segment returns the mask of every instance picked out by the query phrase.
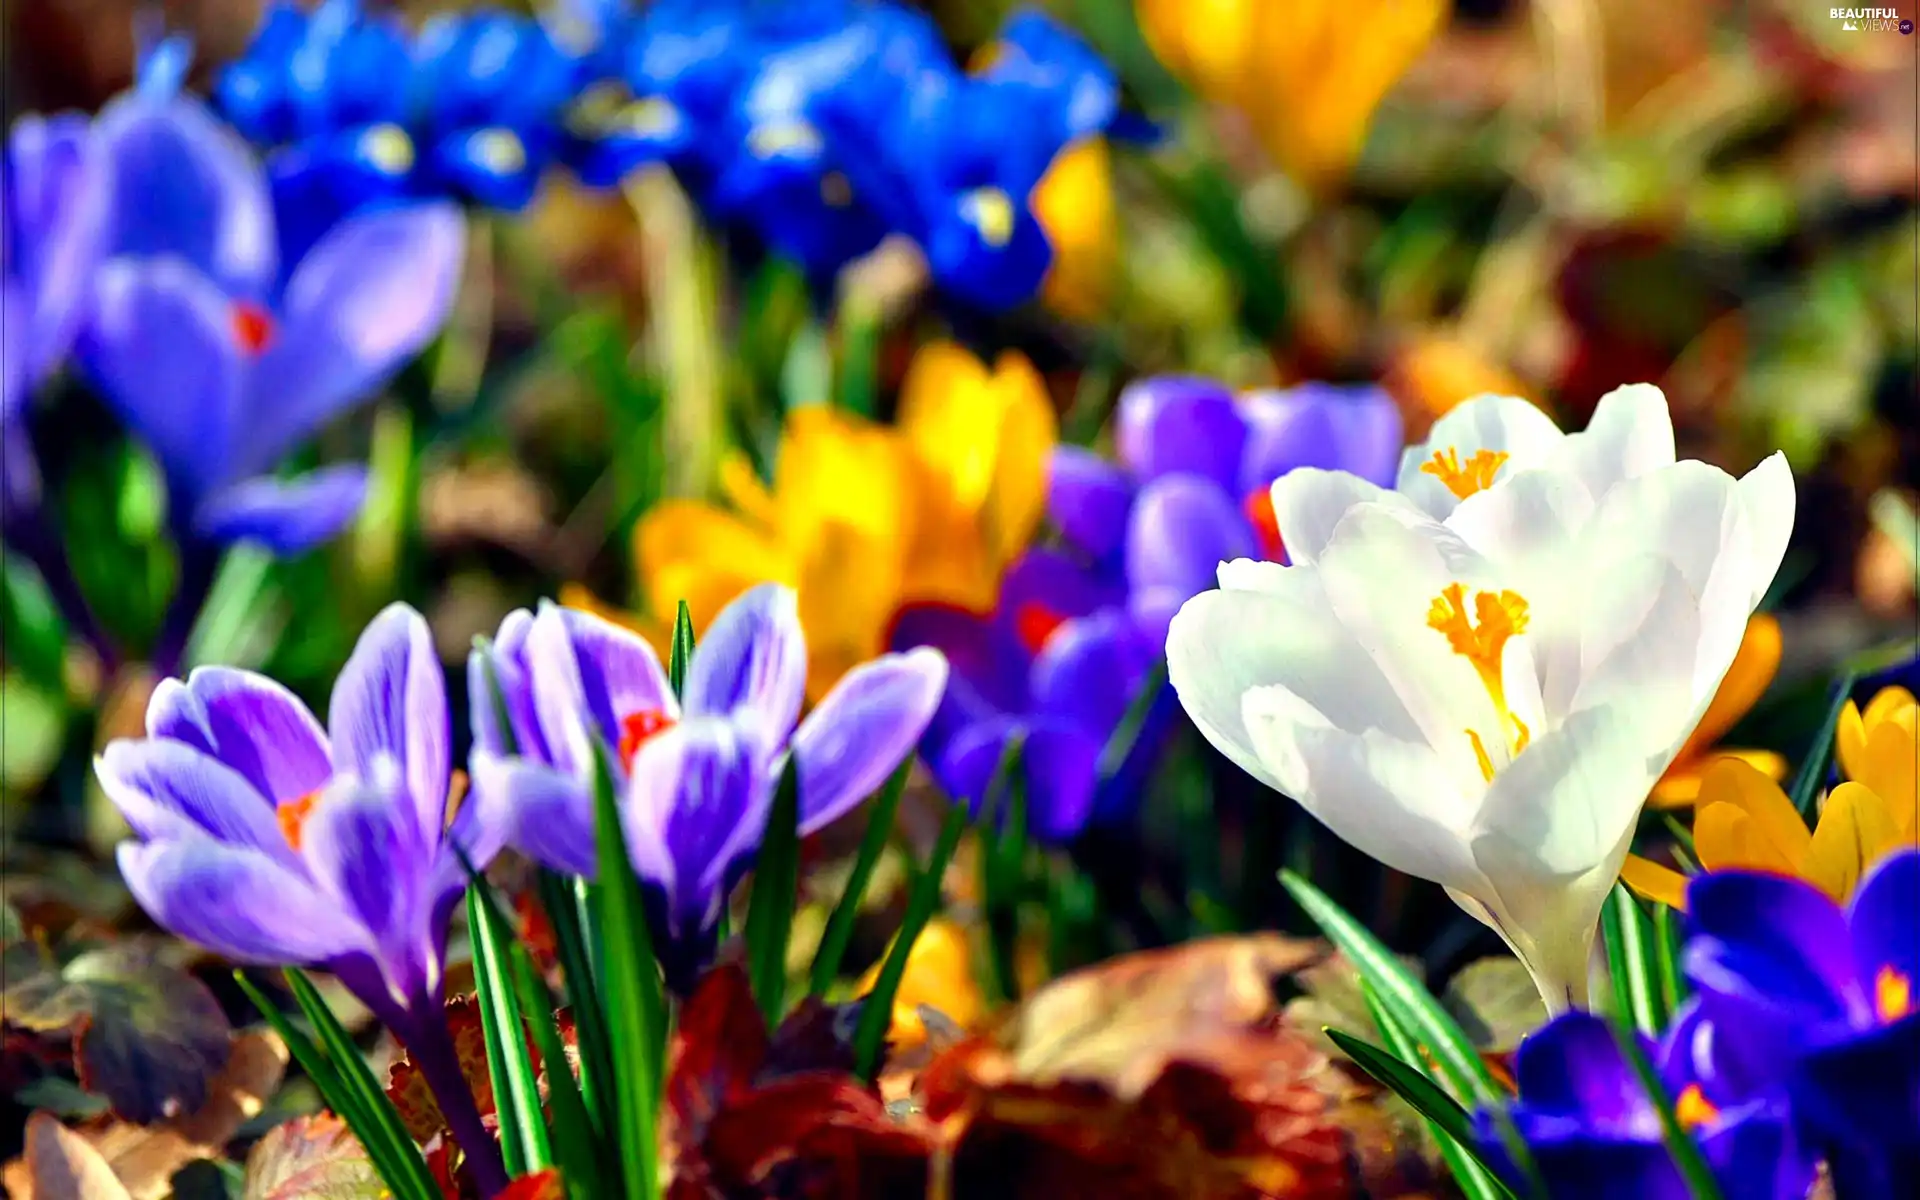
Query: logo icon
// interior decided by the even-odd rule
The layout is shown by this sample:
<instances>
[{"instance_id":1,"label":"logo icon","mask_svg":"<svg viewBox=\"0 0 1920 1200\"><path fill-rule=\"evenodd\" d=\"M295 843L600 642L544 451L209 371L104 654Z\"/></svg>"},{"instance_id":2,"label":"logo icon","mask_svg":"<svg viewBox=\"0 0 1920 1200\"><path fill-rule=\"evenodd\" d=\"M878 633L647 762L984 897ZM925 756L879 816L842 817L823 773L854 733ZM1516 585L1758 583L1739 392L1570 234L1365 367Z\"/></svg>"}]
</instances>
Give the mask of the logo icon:
<instances>
[{"instance_id":1,"label":"logo icon","mask_svg":"<svg viewBox=\"0 0 1920 1200\"><path fill-rule=\"evenodd\" d=\"M1914 22L1910 19L1902 19L1899 23L1898 29L1902 35L1911 35L1914 31Z\"/></svg>"}]
</instances>

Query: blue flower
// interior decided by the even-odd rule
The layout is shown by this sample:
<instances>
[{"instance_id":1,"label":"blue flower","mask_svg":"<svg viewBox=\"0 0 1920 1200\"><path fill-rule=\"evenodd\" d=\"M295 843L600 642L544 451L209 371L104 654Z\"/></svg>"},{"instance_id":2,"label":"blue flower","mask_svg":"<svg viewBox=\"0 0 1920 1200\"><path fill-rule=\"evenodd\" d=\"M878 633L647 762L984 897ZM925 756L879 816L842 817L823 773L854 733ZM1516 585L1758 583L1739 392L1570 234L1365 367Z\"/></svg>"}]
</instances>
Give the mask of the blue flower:
<instances>
[{"instance_id":1,"label":"blue flower","mask_svg":"<svg viewBox=\"0 0 1920 1200\"><path fill-rule=\"evenodd\" d=\"M1523 1041L1515 1057L1515 1076L1520 1096L1505 1115L1553 1200L1597 1200L1630 1195L1642 1200L1687 1200L1692 1195L1664 1142L1661 1118L1604 1020L1588 1012L1566 1012ZM1692 1092L1683 1092L1678 1113L1695 1135L1726 1200L1802 1200L1813 1180L1812 1164L1797 1150L1778 1106L1760 1102L1725 1112L1715 1111ZM1475 1115L1475 1133L1483 1151L1524 1194L1525 1177L1502 1136L1501 1119L1486 1110ZM1657 1049L1639 1037L1642 1051L1652 1058Z\"/></svg>"},{"instance_id":2,"label":"blue flower","mask_svg":"<svg viewBox=\"0 0 1920 1200\"><path fill-rule=\"evenodd\" d=\"M1718 872L1698 877L1688 888L1689 915L1694 933L1685 951L1684 970L1698 993L1697 1013L1689 1014L1711 1046L1711 1055L1697 1055L1709 1099L1736 1103L1763 1094L1783 1095L1799 1138L1829 1159L1841 1196L1908 1197L1920 1188L1920 978L1920 850L1909 849L1883 860L1862 882L1844 913L1828 896L1802 881L1756 873Z\"/></svg>"},{"instance_id":3,"label":"blue flower","mask_svg":"<svg viewBox=\"0 0 1920 1200\"><path fill-rule=\"evenodd\" d=\"M323 423L371 395L438 332L452 304L464 249L463 222L448 205L416 205L360 214L331 229L283 275L266 179L244 144L196 100L135 93L116 100L100 115L95 132L113 163L116 187L93 307L79 341L78 360L110 406L156 455L167 478L175 533L183 539L221 544L250 538L281 554L301 550L334 534L358 509L366 485L362 467L335 465L289 481L268 474Z\"/></svg>"},{"instance_id":4,"label":"blue flower","mask_svg":"<svg viewBox=\"0 0 1920 1200\"><path fill-rule=\"evenodd\" d=\"M0 326L0 424L11 424L28 395L64 361L82 321L106 235L112 184L109 163L85 118L73 114L48 118L25 116L13 125L0 158Z\"/></svg>"}]
</instances>

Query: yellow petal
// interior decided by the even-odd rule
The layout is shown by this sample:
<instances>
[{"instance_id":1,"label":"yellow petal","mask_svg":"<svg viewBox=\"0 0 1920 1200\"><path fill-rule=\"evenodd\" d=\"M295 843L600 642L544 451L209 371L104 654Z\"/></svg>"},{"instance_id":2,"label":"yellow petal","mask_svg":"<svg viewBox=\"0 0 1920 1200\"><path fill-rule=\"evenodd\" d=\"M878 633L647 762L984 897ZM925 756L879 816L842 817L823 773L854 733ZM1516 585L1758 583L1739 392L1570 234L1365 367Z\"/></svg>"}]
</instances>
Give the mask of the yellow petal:
<instances>
[{"instance_id":1,"label":"yellow petal","mask_svg":"<svg viewBox=\"0 0 1920 1200\"><path fill-rule=\"evenodd\" d=\"M1075 321L1093 321L1104 311L1116 266L1117 218L1107 144L1101 137L1081 140L1058 153L1028 201L1052 248L1052 259L1042 286L1042 299L1052 308Z\"/></svg>"},{"instance_id":2,"label":"yellow petal","mask_svg":"<svg viewBox=\"0 0 1920 1200\"><path fill-rule=\"evenodd\" d=\"M722 457L719 467L719 485L729 504L742 516L762 530L772 531L778 527L778 508L773 496L762 481L747 456L736 450L730 450Z\"/></svg>"},{"instance_id":3,"label":"yellow petal","mask_svg":"<svg viewBox=\"0 0 1920 1200\"><path fill-rule=\"evenodd\" d=\"M1342 180L1357 157L1374 114L1384 96L1428 46L1448 10L1445 0L1297 0L1288 4L1262 3L1255 24L1254 73L1264 95L1248 114L1272 154L1306 186L1321 190Z\"/></svg>"},{"instance_id":4,"label":"yellow petal","mask_svg":"<svg viewBox=\"0 0 1920 1200\"><path fill-rule=\"evenodd\" d=\"M796 563L779 545L732 514L700 502L668 499L653 507L642 518L635 531L636 568L645 592L649 614L658 622L669 622L681 599L686 601L697 629L706 627L727 603L756 582L797 583Z\"/></svg>"},{"instance_id":5,"label":"yellow petal","mask_svg":"<svg viewBox=\"0 0 1920 1200\"><path fill-rule=\"evenodd\" d=\"M1053 403L1040 374L1023 355L1009 351L998 360L991 385L1000 398L1001 415L994 473L985 511L987 541L1000 566L1006 564L1029 544L1044 512L1049 459L1058 440L1058 422Z\"/></svg>"},{"instance_id":6,"label":"yellow petal","mask_svg":"<svg viewBox=\"0 0 1920 1200\"><path fill-rule=\"evenodd\" d=\"M1857 779L1865 769L1866 726L1862 715L1855 703L1850 698L1843 706L1835 728L1835 752L1842 774L1849 779Z\"/></svg>"},{"instance_id":7,"label":"yellow petal","mask_svg":"<svg viewBox=\"0 0 1920 1200\"><path fill-rule=\"evenodd\" d=\"M1684 911L1687 876L1638 855L1629 854L1622 866L1620 878L1633 891L1644 898L1664 904L1671 908Z\"/></svg>"},{"instance_id":8,"label":"yellow petal","mask_svg":"<svg viewBox=\"0 0 1920 1200\"><path fill-rule=\"evenodd\" d=\"M1782 651L1782 639L1778 620L1769 614L1757 613L1750 618L1735 658L1698 725L1683 745L1677 760L1687 761L1708 749L1751 709L1770 684L1778 668Z\"/></svg>"},{"instance_id":9,"label":"yellow petal","mask_svg":"<svg viewBox=\"0 0 1920 1200\"><path fill-rule=\"evenodd\" d=\"M1805 877L1839 902L1846 902L1863 874L1902 843L1901 830L1885 800L1861 784L1847 781L1834 789L1825 803L1805 861Z\"/></svg>"},{"instance_id":10,"label":"yellow petal","mask_svg":"<svg viewBox=\"0 0 1920 1200\"><path fill-rule=\"evenodd\" d=\"M834 519L821 526L802 566L798 588L800 621L810 650L809 695L818 700L851 668L881 653L888 624L897 608L901 587L901 565L889 538Z\"/></svg>"},{"instance_id":11,"label":"yellow petal","mask_svg":"<svg viewBox=\"0 0 1920 1200\"><path fill-rule=\"evenodd\" d=\"M1257 7L1271 0L1136 0L1136 13L1143 37L1162 64L1203 96L1216 103L1245 106L1251 102L1253 30Z\"/></svg>"},{"instance_id":12,"label":"yellow petal","mask_svg":"<svg viewBox=\"0 0 1920 1200\"><path fill-rule=\"evenodd\" d=\"M1893 718L1869 726L1857 773L1849 771L1849 775L1881 797L1890 810L1901 815L1901 827L1911 827L1920 806L1920 745L1912 725Z\"/></svg>"},{"instance_id":13,"label":"yellow petal","mask_svg":"<svg viewBox=\"0 0 1920 1200\"><path fill-rule=\"evenodd\" d=\"M1798 874L1811 840L1811 833L1785 793L1763 773L1740 759L1724 758L1715 762L1703 776L1694 831L1697 853L1703 867L1713 870L1742 866Z\"/></svg>"},{"instance_id":14,"label":"yellow petal","mask_svg":"<svg viewBox=\"0 0 1920 1200\"><path fill-rule=\"evenodd\" d=\"M817 404L796 410L788 415L775 472L774 494L779 510L781 537L790 554L803 558L828 522L864 530L897 556L903 554L912 530L904 446L898 434L893 430Z\"/></svg>"},{"instance_id":15,"label":"yellow petal","mask_svg":"<svg viewBox=\"0 0 1920 1200\"><path fill-rule=\"evenodd\" d=\"M1426 422L1438 419L1459 404L1475 396L1489 393L1525 397L1526 390L1519 380L1478 351L1457 339L1428 334L1414 341L1402 351L1391 372L1389 380L1397 396L1413 408L1423 429Z\"/></svg>"},{"instance_id":16,"label":"yellow petal","mask_svg":"<svg viewBox=\"0 0 1920 1200\"><path fill-rule=\"evenodd\" d=\"M912 946L894 1002L890 1040L905 1046L922 1042L927 1032L917 1010L922 1005L935 1009L963 1028L976 1027L986 1007L972 969L971 955L964 930L952 920L938 916L928 923ZM857 982L856 995L872 991L885 956Z\"/></svg>"},{"instance_id":17,"label":"yellow petal","mask_svg":"<svg viewBox=\"0 0 1920 1200\"><path fill-rule=\"evenodd\" d=\"M1920 710L1920 703L1906 687L1894 686L1882 689L1870 700L1863 714L1863 721L1869 729L1883 721L1898 721L1904 719L1906 723L1911 724L1916 710Z\"/></svg>"},{"instance_id":18,"label":"yellow petal","mask_svg":"<svg viewBox=\"0 0 1920 1200\"><path fill-rule=\"evenodd\" d=\"M1771 751L1747 749L1728 749L1716 751L1704 758L1684 762L1678 761L1656 785L1650 799L1651 806L1660 810L1694 805L1698 799L1702 778L1715 762L1727 757L1743 761L1777 783L1786 777L1790 766L1784 757Z\"/></svg>"}]
</instances>

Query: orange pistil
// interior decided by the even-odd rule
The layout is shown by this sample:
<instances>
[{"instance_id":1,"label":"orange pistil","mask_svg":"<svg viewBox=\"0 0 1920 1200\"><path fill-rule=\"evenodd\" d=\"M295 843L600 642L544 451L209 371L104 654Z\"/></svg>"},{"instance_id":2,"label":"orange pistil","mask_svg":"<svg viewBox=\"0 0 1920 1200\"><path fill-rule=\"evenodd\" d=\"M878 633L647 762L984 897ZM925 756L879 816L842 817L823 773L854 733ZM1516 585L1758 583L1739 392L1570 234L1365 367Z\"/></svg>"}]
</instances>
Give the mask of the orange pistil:
<instances>
[{"instance_id":1,"label":"orange pistil","mask_svg":"<svg viewBox=\"0 0 1920 1200\"><path fill-rule=\"evenodd\" d=\"M289 846L296 852L301 850L304 824L319 801L321 791L317 789L295 799L279 804L276 808L276 817L281 831Z\"/></svg>"},{"instance_id":2,"label":"orange pistil","mask_svg":"<svg viewBox=\"0 0 1920 1200\"><path fill-rule=\"evenodd\" d=\"M1451 650L1472 664L1506 728L1511 754L1517 756L1530 743L1530 730L1511 710L1505 695L1502 667L1504 649L1509 639L1526 631L1529 620L1529 606L1525 598L1512 591L1475 593L1472 619L1468 616L1464 585L1453 582L1431 601L1427 625L1447 638ZM1467 733L1484 779L1491 783L1496 769L1479 732L1469 729Z\"/></svg>"},{"instance_id":3,"label":"orange pistil","mask_svg":"<svg viewBox=\"0 0 1920 1200\"><path fill-rule=\"evenodd\" d=\"M623 767L631 771L633 762L639 751L648 741L674 724L674 720L658 710L643 710L626 715L621 721L618 753Z\"/></svg>"},{"instance_id":4,"label":"orange pistil","mask_svg":"<svg viewBox=\"0 0 1920 1200\"><path fill-rule=\"evenodd\" d=\"M1901 1019L1913 1010L1913 996L1912 979L1890 965L1883 965L1875 977L1874 998L1876 1014L1883 1023L1891 1023Z\"/></svg>"},{"instance_id":5,"label":"orange pistil","mask_svg":"<svg viewBox=\"0 0 1920 1200\"><path fill-rule=\"evenodd\" d=\"M1679 1096L1675 1108L1675 1115L1682 1128L1690 1131L1714 1121L1720 1116L1718 1108L1704 1096L1698 1083L1688 1085Z\"/></svg>"},{"instance_id":6,"label":"orange pistil","mask_svg":"<svg viewBox=\"0 0 1920 1200\"><path fill-rule=\"evenodd\" d=\"M237 302L233 304L231 316L233 334L242 351L249 356L259 355L271 341L274 331L274 322L270 313L260 306L246 302Z\"/></svg>"},{"instance_id":7,"label":"orange pistil","mask_svg":"<svg viewBox=\"0 0 1920 1200\"><path fill-rule=\"evenodd\" d=\"M1478 450L1463 463L1455 448L1450 447L1443 451L1435 451L1430 460L1422 465L1421 472L1434 476L1457 498L1463 500L1491 486L1497 473L1511 456L1506 452L1497 452L1486 449Z\"/></svg>"},{"instance_id":8,"label":"orange pistil","mask_svg":"<svg viewBox=\"0 0 1920 1200\"><path fill-rule=\"evenodd\" d=\"M1030 601L1022 604L1016 612L1014 622L1015 632L1021 643L1032 653L1039 653L1053 633L1067 620L1065 615L1039 602Z\"/></svg>"},{"instance_id":9,"label":"orange pistil","mask_svg":"<svg viewBox=\"0 0 1920 1200\"><path fill-rule=\"evenodd\" d=\"M1284 559L1284 545L1272 501L1270 488L1262 488L1249 493L1243 501L1243 510L1255 532L1262 555L1266 560L1278 562Z\"/></svg>"}]
</instances>

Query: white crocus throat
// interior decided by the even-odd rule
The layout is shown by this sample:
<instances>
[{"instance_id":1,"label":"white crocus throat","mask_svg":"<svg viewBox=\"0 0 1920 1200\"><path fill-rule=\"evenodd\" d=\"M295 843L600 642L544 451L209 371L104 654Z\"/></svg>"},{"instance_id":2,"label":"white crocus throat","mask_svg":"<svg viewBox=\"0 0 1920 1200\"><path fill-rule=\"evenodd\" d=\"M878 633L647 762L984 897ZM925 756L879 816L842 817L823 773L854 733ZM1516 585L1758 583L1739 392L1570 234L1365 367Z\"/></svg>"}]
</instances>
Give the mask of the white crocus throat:
<instances>
[{"instance_id":1,"label":"white crocus throat","mask_svg":"<svg viewBox=\"0 0 1920 1200\"><path fill-rule=\"evenodd\" d=\"M1298 510L1325 522L1305 561L1290 567L1248 562L1221 565L1221 589L1189 600L1174 620L1168 640L1169 675L1196 727L1232 761L1299 802L1340 837L1398 870L1438 882L1510 944L1554 1010L1585 1003L1595 927L1647 793L1700 717L1731 660L1746 620L1778 568L1793 508L1791 476L1774 460L1738 481L1702 463L1673 464L1663 402L1649 389L1622 396L1590 442L1567 441L1474 493L1442 522L1393 492L1367 497L1352 476L1318 471L1292 487Z\"/></svg>"}]
</instances>

